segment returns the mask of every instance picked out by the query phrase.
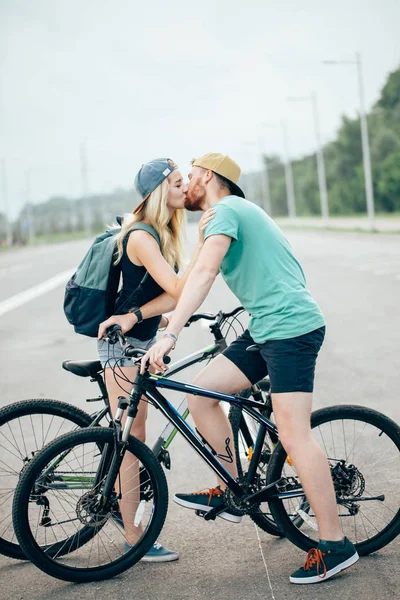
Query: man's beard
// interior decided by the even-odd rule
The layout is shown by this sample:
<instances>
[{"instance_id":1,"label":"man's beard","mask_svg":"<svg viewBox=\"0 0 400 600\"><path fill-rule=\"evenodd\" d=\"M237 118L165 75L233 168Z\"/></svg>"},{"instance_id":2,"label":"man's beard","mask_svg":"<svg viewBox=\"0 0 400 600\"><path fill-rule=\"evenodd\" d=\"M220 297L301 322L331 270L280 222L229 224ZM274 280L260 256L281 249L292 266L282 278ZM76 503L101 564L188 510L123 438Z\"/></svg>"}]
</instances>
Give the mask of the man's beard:
<instances>
[{"instance_id":1,"label":"man's beard","mask_svg":"<svg viewBox=\"0 0 400 600\"><path fill-rule=\"evenodd\" d=\"M184 206L186 210L191 211L189 212L201 211L204 203L205 197L205 188L199 185L195 185L197 186L192 190L187 192Z\"/></svg>"}]
</instances>

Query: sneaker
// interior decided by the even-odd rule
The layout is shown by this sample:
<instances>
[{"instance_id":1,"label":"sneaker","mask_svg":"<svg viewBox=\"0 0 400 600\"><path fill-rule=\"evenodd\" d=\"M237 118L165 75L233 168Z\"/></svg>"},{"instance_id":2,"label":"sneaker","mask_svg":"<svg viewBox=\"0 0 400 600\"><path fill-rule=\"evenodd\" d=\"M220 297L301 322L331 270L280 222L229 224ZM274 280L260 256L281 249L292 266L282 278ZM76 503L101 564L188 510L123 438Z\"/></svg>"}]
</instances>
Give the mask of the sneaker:
<instances>
[{"instance_id":1,"label":"sneaker","mask_svg":"<svg viewBox=\"0 0 400 600\"><path fill-rule=\"evenodd\" d=\"M176 552L163 547L160 543L156 542L150 549L143 557L140 561L147 562L170 562L175 561L179 559L179 554ZM132 548L126 541L125 543L124 551L127 552Z\"/></svg>"},{"instance_id":2,"label":"sneaker","mask_svg":"<svg viewBox=\"0 0 400 600\"><path fill-rule=\"evenodd\" d=\"M190 494L176 494L173 499L177 504L190 509L208 512L214 508L220 506L223 502L223 492L218 485L217 487L203 490ZM239 523L243 517L225 511L217 515L220 517L230 522Z\"/></svg>"},{"instance_id":3,"label":"sneaker","mask_svg":"<svg viewBox=\"0 0 400 600\"><path fill-rule=\"evenodd\" d=\"M359 556L353 544L346 538L341 542L329 542L321 541L316 548L311 549L308 553L305 565L290 576L290 583L300 584L319 583L328 579L357 562L359 558Z\"/></svg>"}]
</instances>

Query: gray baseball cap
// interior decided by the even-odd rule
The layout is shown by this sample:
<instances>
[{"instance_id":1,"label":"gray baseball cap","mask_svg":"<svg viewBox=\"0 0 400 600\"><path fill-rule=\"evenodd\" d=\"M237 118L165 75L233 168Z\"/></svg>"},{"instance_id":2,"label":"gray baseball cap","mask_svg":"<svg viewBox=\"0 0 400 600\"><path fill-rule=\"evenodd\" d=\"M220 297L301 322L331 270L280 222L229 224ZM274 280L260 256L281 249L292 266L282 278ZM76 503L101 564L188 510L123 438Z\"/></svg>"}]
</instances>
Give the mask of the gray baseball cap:
<instances>
[{"instance_id":1,"label":"gray baseball cap","mask_svg":"<svg viewBox=\"0 0 400 600\"><path fill-rule=\"evenodd\" d=\"M170 158L158 158L144 164L140 169L135 178L134 184L136 190L142 199L143 201L178 167Z\"/></svg>"}]
</instances>

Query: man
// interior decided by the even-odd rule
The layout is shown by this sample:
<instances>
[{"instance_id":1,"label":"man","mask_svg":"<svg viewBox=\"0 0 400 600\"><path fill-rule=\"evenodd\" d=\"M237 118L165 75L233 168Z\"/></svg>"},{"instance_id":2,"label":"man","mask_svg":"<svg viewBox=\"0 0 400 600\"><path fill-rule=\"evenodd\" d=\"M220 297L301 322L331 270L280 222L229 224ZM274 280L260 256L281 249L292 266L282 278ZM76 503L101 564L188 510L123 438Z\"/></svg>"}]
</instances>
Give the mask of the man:
<instances>
[{"instance_id":1,"label":"man","mask_svg":"<svg viewBox=\"0 0 400 600\"><path fill-rule=\"evenodd\" d=\"M303 272L281 230L259 207L245 200L244 194L237 184L240 174L240 167L226 155L209 153L193 161L187 190L185 207L191 211L215 209L215 216L205 229L204 244L197 262L189 276L171 320L163 336L142 359L142 371L148 361L162 371L165 367L163 359L177 343L180 332L189 318L202 304L219 272L251 317L248 330L201 372L194 381L196 385L229 394L238 392L269 374L274 414L281 442L290 456L318 522L320 537L318 552L312 554L304 566L290 576L291 583L315 583L328 578L359 560L354 546L343 536L338 516L335 494L327 458L311 434L310 419L316 357L324 339L325 327L323 315L307 289ZM189 409L198 429L218 454L226 454L226 439L232 440L232 433L228 419L217 401L188 396ZM204 493L176 494L174 501L186 507L207 510L222 503L223 490L221 485ZM224 511L220 516L236 522L241 518ZM259 353L247 352L247 346L258 344ZM227 468L236 477L235 466L227 464ZM151 311L145 309L143 316L151 316Z\"/></svg>"}]
</instances>

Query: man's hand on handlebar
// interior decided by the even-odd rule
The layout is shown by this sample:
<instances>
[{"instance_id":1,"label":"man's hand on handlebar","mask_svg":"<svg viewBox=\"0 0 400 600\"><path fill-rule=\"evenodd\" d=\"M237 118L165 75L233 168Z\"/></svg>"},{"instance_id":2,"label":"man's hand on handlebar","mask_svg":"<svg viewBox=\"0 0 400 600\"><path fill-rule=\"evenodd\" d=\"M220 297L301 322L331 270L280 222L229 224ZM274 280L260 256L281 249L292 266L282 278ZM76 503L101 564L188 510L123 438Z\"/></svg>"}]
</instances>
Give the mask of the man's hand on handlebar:
<instances>
[{"instance_id":1,"label":"man's hand on handlebar","mask_svg":"<svg viewBox=\"0 0 400 600\"><path fill-rule=\"evenodd\" d=\"M175 343L173 339L164 336L155 344L148 351L143 357L141 361L141 367L140 372L144 374L147 363L152 366L160 372L164 372L167 368L164 362L164 356L168 355L171 351L175 345Z\"/></svg>"}]
</instances>

